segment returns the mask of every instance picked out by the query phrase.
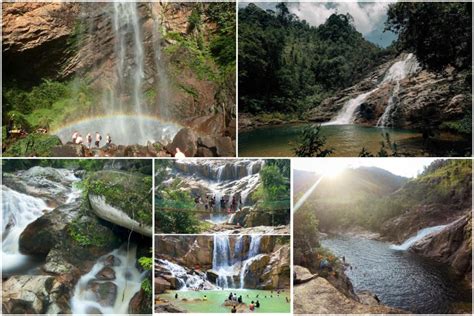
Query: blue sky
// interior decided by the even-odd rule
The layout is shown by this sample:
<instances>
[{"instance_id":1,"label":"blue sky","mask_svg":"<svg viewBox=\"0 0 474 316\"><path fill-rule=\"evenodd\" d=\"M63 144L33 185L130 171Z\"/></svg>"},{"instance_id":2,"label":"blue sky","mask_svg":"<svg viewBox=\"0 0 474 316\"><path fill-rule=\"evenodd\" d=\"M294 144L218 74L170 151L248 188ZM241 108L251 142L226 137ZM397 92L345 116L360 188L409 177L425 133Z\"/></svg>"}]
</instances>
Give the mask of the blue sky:
<instances>
[{"instance_id":1,"label":"blue sky","mask_svg":"<svg viewBox=\"0 0 474 316\"><path fill-rule=\"evenodd\" d=\"M357 30L362 33L365 38L370 41L383 47L388 47L396 38L396 34L389 32L383 32L386 19L389 2L383 2L292 2L288 3L289 10L298 16L302 20L306 20L311 26L318 26L324 23L331 14L336 13L344 14L349 13L354 19L354 24ZM253 2L264 9L274 9L277 2ZM238 5L244 6L248 4L242 2Z\"/></svg>"}]
</instances>

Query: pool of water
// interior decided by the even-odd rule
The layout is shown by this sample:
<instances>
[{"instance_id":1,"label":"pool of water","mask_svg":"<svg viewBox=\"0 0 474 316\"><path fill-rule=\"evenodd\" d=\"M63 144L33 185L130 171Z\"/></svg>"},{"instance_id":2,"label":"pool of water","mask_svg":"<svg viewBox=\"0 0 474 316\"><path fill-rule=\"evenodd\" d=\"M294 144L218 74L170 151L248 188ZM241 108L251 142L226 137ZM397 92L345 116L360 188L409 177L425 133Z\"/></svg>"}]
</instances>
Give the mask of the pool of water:
<instances>
[{"instance_id":1,"label":"pool of water","mask_svg":"<svg viewBox=\"0 0 474 316\"><path fill-rule=\"evenodd\" d=\"M102 135L102 140L99 145L104 147L106 139L106 135L110 134L113 143L119 145L132 145L137 144L142 145L146 145L148 141L153 143L157 141L166 142L170 142L181 128L178 124L164 121L155 118L144 116L122 115L111 116L87 119L74 123L69 124L61 129L51 132L60 138L63 143L72 141L72 135L76 130L82 136L85 145L87 143L86 136L89 132L92 137L92 146L94 146L95 138L95 133L98 132Z\"/></svg>"},{"instance_id":2,"label":"pool of water","mask_svg":"<svg viewBox=\"0 0 474 316\"><path fill-rule=\"evenodd\" d=\"M399 151L405 151L417 156L426 155L433 155L437 156L434 151L448 152L451 151L459 151L461 146L465 146L465 144L460 144L459 139L448 135L443 135L443 141L438 141L435 146L438 148L427 148L423 143L422 135L413 131L387 128L368 127L353 125L326 125L321 127L321 134L326 137L327 142L325 148L332 148L334 151L331 156L339 156L344 157L358 156L363 146L374 155L380 150L380 143L383 139L382 132L389 132L391 139L397 143ZM301 132L307 124L287 124L260 128L245 132L239 132L239 156L244 157L262 157L285 156L294 156L293 149L298 141Z\"/></svg>"},{"instance_id":3,"label":"pool of water","mask_svg":"<svg viewBox=\"0 0 474 316\"><path fill-rule=\"evenodd\" d=\"M332 236L321 241L322 245L330 250L339 257L345 256L346 260L353 268L346 269L346 273L353 283L355 290L368 290L379 297L382 303L386 305L403 309L415 313L448 313L451 303L472 302L470 290L462 287L459 279L448 271L446 267L407 251L402 251L391 249L388 243L356 237L340 236Z\"/></svg>"},{"instance_id":4,"label":"pool of water","mask_svg":"<svg viewBox=\"0 0 474 316\"><path fill-rule=\"evenodd\" d=\"M168 291L157 296L169 300L174 305L187 310L192 313L230 313L231 307L222 305L231 292L243 297L243 302L247 304L258 299L261 305L260 308L256 308L254 312L261 313L289 313L291 308L290 293L288 289L279 294L275 291L256 290L244 289L230 289L226 290L192 291ZM205 294L207 297L207 301L201 301ZM175 293L178 293L178 299L175 299Z\"/></svg>"}]
</instances>

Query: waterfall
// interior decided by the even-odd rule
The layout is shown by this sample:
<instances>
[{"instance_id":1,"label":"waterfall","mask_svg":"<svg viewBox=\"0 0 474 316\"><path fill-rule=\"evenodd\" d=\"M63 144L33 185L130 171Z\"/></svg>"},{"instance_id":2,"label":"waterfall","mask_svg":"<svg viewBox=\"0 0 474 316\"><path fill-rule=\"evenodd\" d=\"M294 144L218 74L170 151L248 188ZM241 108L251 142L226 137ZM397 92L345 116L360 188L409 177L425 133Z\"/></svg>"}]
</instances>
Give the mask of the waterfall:
<instances>
[{"instance_id":1,"label":"waterfall","mask_svg":"<svg viewBox=\"0 0 474 316\"><path fill-rule=\"evenodd\" d=\"M232 264L230 246L229 236L225 235L214 235L214 240L213 257L212 268L218 275L216 285L224 289L229 288L234 288L234 267Z\"/></svg>"},{"instance_id":2,"label":"waterfall","mask_svg":"<svg viewBox=\"0 0 474 316\"><path fill-rule=\"evenodd\" d=\"M399 245L394 245L390 246L391 249L398 250L407 250L414 244L418 241L431 234L439 232L449 225L439 225L437 226L429 227L419 230L416 235L413 236L407 239L403 244Z\"/></svg>"},{"instance_id":3,"label":"waterfall","mask_svg":"<svg viewBox=\"0 0 474 316\"><path fill-rule=\"evenodd\" d=\"M244 237L243 235L239 235L235 243L234 250L234 264L235 262L239 262L242 260L244 248ZM231 218L235 215L233 214Z\"/></svg>"},{"instance_id":4,"label":"waterfall","mask_svg":"<svg viewBox=\"0 0 474 316\"><path fill-rule=\"evenodd\" d=\"M403 60L395 62L389 69L380 83L371 91L361 94L356 97L351 99L346 102L341 110L333 120L323 124L326 125L334 125L353 124L355 113L363 102L372 94L378 90L387 83L395 82L395 86L384 113L377 123L377 126L383 126L390 123L390 114L393 112L397 102L395 101L400 89L399 82L419 70L419 65L414 55L410 53Z\"/></svg>"},{"instance_id":5,"label":"waterfall","mask_svg":"<svg viewBox=\"0 0 474 316\"><path fill-rule=\"evenodd\" d=\"M184 291L188 290L192 290L205 289L212 288L211 284L207 281L206 275L202 272L201 274L194 272L194 274L188 274L185 268L179 265L164 259L157 259L158 264L169 272L172 276L176 278L177 284L176 289Z\"/></svg>"},{"instance_id":6,"label":"waterfall","mask_svg":"<svg viewBox=\"0 0 474 316\"><path fill-rule=\"evenodd\" d=\"M2 273L5 275L29 266L30 257L20 253L19 246L19 238L24 229L31 223L43 215L45 210L51 210L43 200L35 197L20 193L2 185L2 218L3 222L2 229Z\"/></svg>"},{"instance_id":7,"label":"waterfall","mask_svg":"<svg viewBox=\"0 0 474 316\"><path fill-rule=\"evenodd\" d=\"M116 68L118 80L115 90L112 94L119 99L114 99L107 110L113 113L125 111L121 96L127 94L126 87L125 78L129 77L130 81L131 94L133 102L133 112L137 115L142 116L144 112L142 107L144 102L142 92L144 75L144 47L142 38L142 34L136 2L113 2L113 15L112 20L116 39L115 52L117 60ZM138 123L140 138L145 138L144 123ZM130 53L133 57L133 65L128 65L128 57ZM128 49L128 44L131 38L132 46L130 52Z\"/></svg>"},{"instance_id":8,"label":"waterfall","mask_svg":"<svg viewBox=\"0 0 474 316\"><path fill-rule=\"evenodd\" d=\"M243 262L240 273L240 288L244 290L245 282L245 276L247 272L248 267L253 261L255 256L259 255L260 249L261 235L253 235L249 237L251 237L251 241L248 253L247 258L248 259Z\"/></svg>"},{"instance_id":9,"label":"waterfall","mask_svg":"<svg viewBox=\"0 0 474 316\"><path fill-rule=\"evenodd\" d=\"M128 314L129 304L134 295L139 291L146 272L140 273L136 266L136 246L132 245L128 250L126 244L104 256L100 257L89 273L82 276L76 284L71 302L71 309L73 314Z\"/></svg>"},{"instance_id":10,"label":"waterfall","mask_svg":"<svg viewBox=\"0 0 474 316\"><path fill-rule=\"evenodd\" d=\"M409 75L414 73L419 70L419 65L416 58L413 54L408 54L406 58L402 61L398 61L392 65L382 81L382 84L386 82L395 82L396 83L383 114L379 119L377 123L377 127L387 127L392 125L392 115L395 111L396 107L398 103L398 97L400 90L400 81L405 78Z\"/></svg>"}]
</instances>

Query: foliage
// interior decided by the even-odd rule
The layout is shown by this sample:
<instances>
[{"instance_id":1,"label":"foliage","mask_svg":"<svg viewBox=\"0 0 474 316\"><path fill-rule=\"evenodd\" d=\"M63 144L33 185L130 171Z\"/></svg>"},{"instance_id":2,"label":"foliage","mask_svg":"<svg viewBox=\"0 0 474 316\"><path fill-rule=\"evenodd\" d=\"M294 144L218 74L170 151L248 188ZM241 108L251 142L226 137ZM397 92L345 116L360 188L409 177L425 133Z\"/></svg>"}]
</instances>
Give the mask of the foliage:
<instances>
[{"instance_id":1,"label":"foliage","mask_svg":"<svg viewBox=\"0 0 474 316\"><path fill-rule=\"evenodd\" d=\"M361 34L355 30L351 15L334 14L328 18L326 22L318 27L312 27L305 21L290 13L286 3L279 3L276 11L264 10L253 4L239 9L239 106L242 112L258 113L263 112L302 113L308 109L318 106L322 100L339 90L349 86L361 79L369 70L381 63L383 56L390 53L365 40Z\"/></svg>"},{"instance_id":2,"label":"foliage","mask_svg":"<svg viewBox=\"0 0 474 316\"><path fill-rule=\"evenodd\" d=\"M51 151L53 147L57 146L62 144L60 140L57 136L53 136L44 134L38 134L34 133L29 135L14 142L13 144L9 145L5 152L3 154L4 157L38 157L47 157L51 155Z\"/></svg>"},{"instance_id":3,"label":"foliage","mask_svg":"<svg viewBox=\"0 0 474 316\"><path fill-rule=\"evenodd\" d=\"M80 216L71 222L68 226L68 232L71 237L81 246L95 246L100 247L105 246L111 244L110 236L106 234L101 234L102 230L100 226L97 222L92 220L83 221L82 222Z\"/></svg>"},{"instance_id":4,"label":"foliage","mask_svg":"<svg viewBox=\"0 0 474 316\"><path fill-rule=\"evenodd\" d=\"M80 183L85 197L91 194L99 196L104 196L107 203L120 209L128 214L131 218L136 220L141 223L151 226L153 221L152 214L151 192L152 177L140 175L136 173L128 173L110 172L104 173L98 172L87 177Z\"/></svg>"},{"instance_id":5,"label":"foliage","mask_svg":"<svg viewBox=\"0 0 474 316\"><path fill-rule=\"evenodd\" d=\"M138 260L139 264L141 265L144 270L152 270L153 266L153 258L149 257L140 257Z\"/></svg>"},{"instance_id":6,"label":"foliage","mask_svg":"<svg viewBox=\"0 0 474 316\"><path fill-rule=\"evenodd\" d=\"M333 153L333 149L326 149L323 147L326 143L326 138L321 135L321 125L311 125L304 127L300 137L300 141L294 149L295 155L299 157L327 157Z\"/></svg>"},{"instance_id":7,"label":"foliage","mask_svg":"<svg viewBox=\"0 0 474 316\"><path fill-rule=\"evenodd\" d=\"M470 69L472 61L472 3L468 2L433 3L429 2L397 2L389 6L386 28L387 29L399 34L398 46L400 50L406 50L413 51L424 66L432 70L439 71L450 65L458 69Z\"/></svg>"},{"instance_id":8,"label":"foliage","mask_svg":"<svg viewBox=\"0 0 474 316\"><path fill-rule=\"evenodd\" d=\"M150 279L149 278L145 278L142 282L141 284L141 288L145 293L147 296L151 296L153 293L152 288L152 284Z\"/></svg>"}]
</instances>

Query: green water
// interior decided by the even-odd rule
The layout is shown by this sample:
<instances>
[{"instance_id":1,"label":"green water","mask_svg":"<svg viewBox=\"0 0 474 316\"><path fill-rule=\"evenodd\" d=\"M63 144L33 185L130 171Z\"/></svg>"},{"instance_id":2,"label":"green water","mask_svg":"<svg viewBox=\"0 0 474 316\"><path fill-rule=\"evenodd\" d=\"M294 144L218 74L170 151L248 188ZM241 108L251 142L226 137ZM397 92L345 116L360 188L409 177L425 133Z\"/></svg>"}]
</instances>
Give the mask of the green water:
<instances>
[{"instance_id":1,"label":"green water","mask_svg":"<svg viewBox=\"0 0 474 316\"><path fill-rule=\"evenodd\" d=\"M174 305L184 309L191 313L230 313L231 307L222 305L228 297L230 292L235 293L239 296L241 295L245 304L250 304L252 300L257 301L256 295L259 295L258 299L261 305L260 308L255 308L254 312L263 313L290 313L291 301L287 303L286 298L290 299L290 293L288 289L278 295L276 291L254 290L229 289L229 290L190 291L167 291L166 293L157 295L159 298L168 300ZM208 299L207 301L193 300L196 299L201 299L206 295ZM175 299L175 293L178 293L178 299ZM184 297L189 301L182 301ZM249 312L248 307L246 312Z\"/></svg>"},{"instance_id":2,"label":"green water","mask_svg":"<svg viewBox=\"0 0 474 316\"><path fill-rule=\"evenodd\" d=\"M399 152L404 152L416 156L437 156L441 153L458 152L464 152L467 145L458 138L447 134L439 135L438 139L432 140L428 143L424 143L421 134L407 130L357 126L358 125L328 125L322 127L321 131L322 135L326 137L327 141L325 148L332 148L334 151L331 156L348 157L358 156L363 146L374 155L380 150L380 143L383 139L381 133L386 132L390 133L391 140L396 142L398 147ZM306 124L289 124L260 128L251 131L239 133L239 156L244 157L278 157L293 156L293 150L294 144L298 142L299 135Z\"/></svg>"}]
</instances>

